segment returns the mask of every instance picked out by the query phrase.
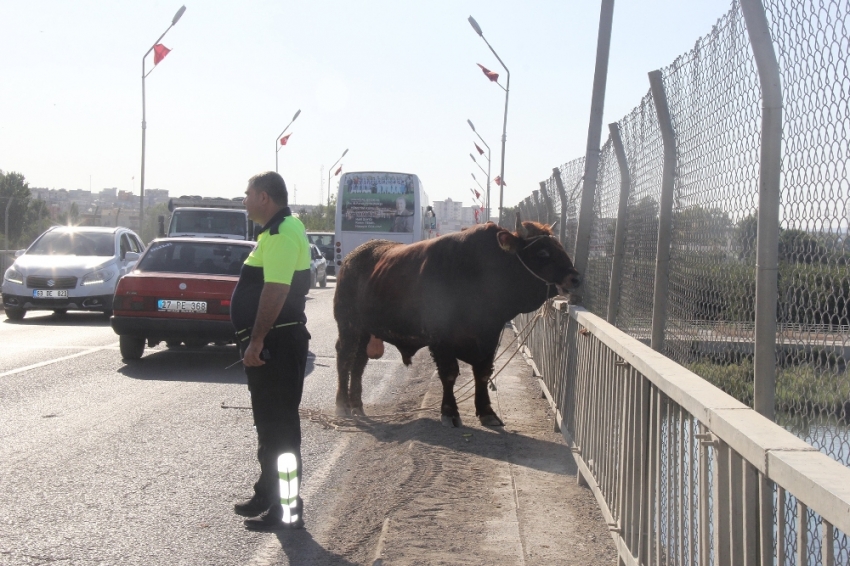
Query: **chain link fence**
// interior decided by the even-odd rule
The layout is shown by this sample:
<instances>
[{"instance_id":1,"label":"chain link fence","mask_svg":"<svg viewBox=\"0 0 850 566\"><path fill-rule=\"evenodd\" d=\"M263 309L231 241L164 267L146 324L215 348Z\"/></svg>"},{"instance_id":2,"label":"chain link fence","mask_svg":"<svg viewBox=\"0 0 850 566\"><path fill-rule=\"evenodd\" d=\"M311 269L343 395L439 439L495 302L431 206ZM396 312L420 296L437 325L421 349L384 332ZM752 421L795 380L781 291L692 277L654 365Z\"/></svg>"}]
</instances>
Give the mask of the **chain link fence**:
<instances>
[{"instance_id":1,"label":"chain link fence","mask_svg":"<svg viewBox=\"0 0 850 566\"><path fill-rule=\"evenodd\" d=\"M846 0L763 1L779 66L783 101L778 250L778 291L775 360L776 421L834 459L850 467L850 307L850 238L847 233L850 210L850 6ZM739 0L735 1L707 35L660 72L675 139L673 198L662 353L753 407L758 225L763 89ZM665 154L655 99L650 91L630 113L611 126L611 135L601 149L588 260L581 297L582 306L648 344L651 337L662 209L662 182ZM559 218L566 209L565 249L574 254L583 157L559 167L566 194L560 194L551 176L543 184ZM524 217L548 222L542 197L531 195L519 204ZM836 532L834 557L847 563L850 548L846 535ZM798 541L791 531L775 556L794 557ZM817 536L809 536L809 556L822 556ZM819 528L820 520L814 513L807 520L813 533ZM793 515L798 503L789 496L785 511Z\"/></svg>"}]
</instances>

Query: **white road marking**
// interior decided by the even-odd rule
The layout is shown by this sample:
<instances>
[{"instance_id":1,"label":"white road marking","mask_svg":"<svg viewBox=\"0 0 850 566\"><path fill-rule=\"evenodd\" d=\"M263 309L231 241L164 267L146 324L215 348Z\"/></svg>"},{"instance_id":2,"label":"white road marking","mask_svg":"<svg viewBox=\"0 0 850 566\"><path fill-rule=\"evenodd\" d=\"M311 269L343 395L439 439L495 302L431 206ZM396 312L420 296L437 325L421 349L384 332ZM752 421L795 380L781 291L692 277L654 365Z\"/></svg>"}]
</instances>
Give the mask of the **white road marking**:
<instances>
[{"instance_id":1,"label":"white road marking","mask_svg":"<svg viewBox=\"0 0 850 566\"><path fill-rule=\"evenodd\" d=\"M73 354L45 361L0 373L0 378L16 374L54 364L63 361L83 356L104 350L116 348L117 344L92 348Z\"/></svg>"}]
</instances>

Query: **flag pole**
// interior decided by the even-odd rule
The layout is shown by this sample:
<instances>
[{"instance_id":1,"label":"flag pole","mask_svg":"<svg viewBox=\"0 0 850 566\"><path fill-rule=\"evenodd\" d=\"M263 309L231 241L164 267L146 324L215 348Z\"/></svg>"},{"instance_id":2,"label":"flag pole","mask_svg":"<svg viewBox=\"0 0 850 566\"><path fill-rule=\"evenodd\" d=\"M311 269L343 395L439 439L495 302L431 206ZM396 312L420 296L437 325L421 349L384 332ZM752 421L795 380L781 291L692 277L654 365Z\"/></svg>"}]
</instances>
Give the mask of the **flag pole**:
<instances>
[{"instance_id":1,"label":"flag pole","mask_svg":"<svg viewBox=\"0 0 850 566\"><path fill-rule=\"evenodd\" d=\"M145 161L146 139L146 115L145 92L145 79L147 75L145 72L145 59L168 32L179 20L182 16L186 9L184 4L175 14L170 25L145 53L142 59L142 139L141 162L140 189L139 231L141 233L144 221L144 199L145 177Z\"/></svg>"},{"instance_id":2,"label":"flag pole","mask_svg":"<svg viewBox=\"0 0 850 566\"><path fill-rule=\"evenodd\" d=\"M279 142L291 124L297 119L301 112L300 108L294 115L290 122L286 126L281 133L277 136L275 144L276 145L275 166L275 172L278 173L278 153L280 148L280 144Z\"/></svg>"}]
</instances>

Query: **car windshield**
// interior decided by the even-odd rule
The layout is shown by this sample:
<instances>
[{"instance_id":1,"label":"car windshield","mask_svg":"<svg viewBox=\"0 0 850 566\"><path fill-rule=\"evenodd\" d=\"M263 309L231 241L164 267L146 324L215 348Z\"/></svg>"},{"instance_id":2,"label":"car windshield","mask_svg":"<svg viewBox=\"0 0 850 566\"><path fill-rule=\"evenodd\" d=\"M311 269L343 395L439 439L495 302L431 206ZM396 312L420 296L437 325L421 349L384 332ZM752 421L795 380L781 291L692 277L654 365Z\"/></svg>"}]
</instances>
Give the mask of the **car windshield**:
<instances>
[{"instance_id":1,"label":"car windshield","mask_svg":"<svg viewBox=\"0 0 850 566\"><path fill-rule=\"evenodd\" d=\"M34 255L63 255L86 256L115 256L114 234L107 232L63 231L52 231L46 233L29 248L26 253Z\"/></svg>"},{"instance_id":2,"label":"car windshield","mask_svg":"<svg viewBox=\"0 0 850 566\"><path fill-rule=\"evenodd\" d=\"M153 243L147 252L134 269L141 272L187 273L216 275L239 275L243 263L252 250L252 246L197 242L182 242L160 241Z\"/></svg>"},{"instance_id":3,"label":"car windshield","mask_svg":"<svg viewBox=\"0 0 850 566\"><path fill-rule=\"evenodd\" d=\"M246 233L246 222L244 212L238 211L184 210L175 212L172 234L213 234L234 235L245 237Z\"/></svg>"},{"instance_id":4,"label":"car windshield","mask_svg":"<svg viewBox=\"0 0 850 566\"><path fill-rule=\"evenodd\" d=\"M333 234L308 234L309 242L318 246L333 246L333 242L334 236Z\"/></svg>"}]
</instances>

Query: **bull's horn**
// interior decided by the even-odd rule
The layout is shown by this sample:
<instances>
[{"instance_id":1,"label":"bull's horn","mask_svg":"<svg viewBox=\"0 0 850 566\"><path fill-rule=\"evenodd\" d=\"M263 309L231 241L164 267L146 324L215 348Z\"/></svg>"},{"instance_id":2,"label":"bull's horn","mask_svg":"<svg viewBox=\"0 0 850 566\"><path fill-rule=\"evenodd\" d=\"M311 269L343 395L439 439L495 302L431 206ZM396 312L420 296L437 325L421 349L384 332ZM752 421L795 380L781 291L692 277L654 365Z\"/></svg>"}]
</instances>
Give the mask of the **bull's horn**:
<instances>
[{"instance_id":1,"label":"bull's horn","mask_svg":"<svg viewBox=\"0 0 850 566\"><path fill-rule=\"evenodd\" d=\"M521 219L520 212L516 210L516 231L518 235L523 238L527 238L528 234L526 229L523 225Z\"/></svg>"},{"instance_id":2,"label":"bull's horn","mask_svg":"<svg viewBox=\"0 0 850 566\"><path fill-rule=\"evenodd\" d=\"M550 228L552 231L554 233L559 220L555 220L550 226Z\"/></svg>"}]
</instances>

